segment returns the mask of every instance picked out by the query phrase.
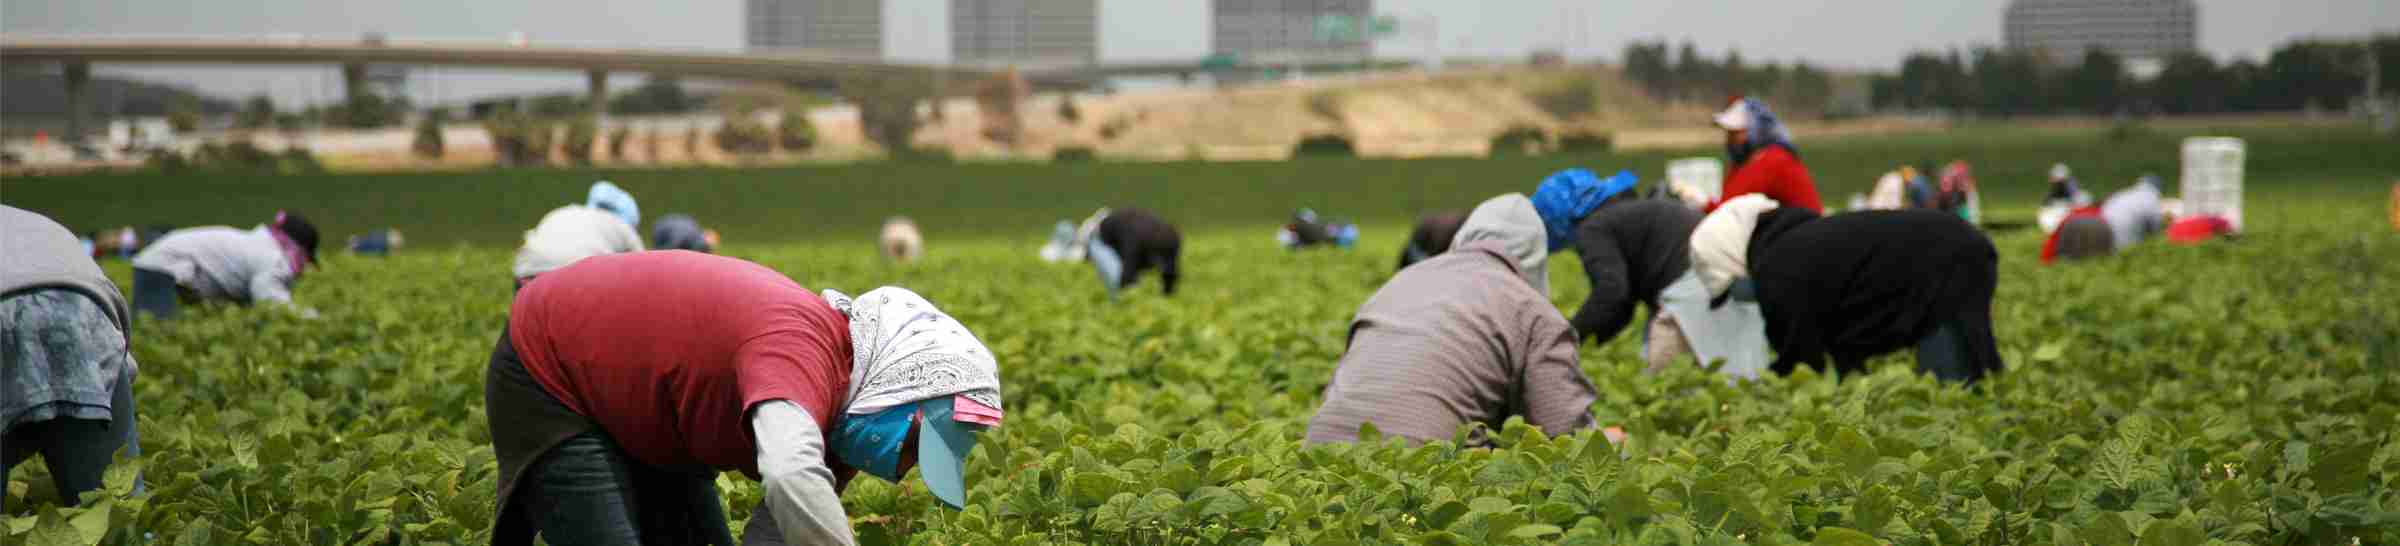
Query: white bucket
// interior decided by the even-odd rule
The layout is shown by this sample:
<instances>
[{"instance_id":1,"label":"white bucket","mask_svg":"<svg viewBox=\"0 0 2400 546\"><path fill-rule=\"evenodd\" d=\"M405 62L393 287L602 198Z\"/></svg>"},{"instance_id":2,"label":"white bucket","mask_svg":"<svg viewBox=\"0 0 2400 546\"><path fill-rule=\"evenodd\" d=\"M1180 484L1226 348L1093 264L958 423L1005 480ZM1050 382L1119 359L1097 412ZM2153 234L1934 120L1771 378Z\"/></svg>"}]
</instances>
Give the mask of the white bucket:
<instances>
[{"instance_id":1,"label":"white bucket","mask_svg":"<svg viewBox=\"0 0 2400 546\"><path fill-rule=\"evenodd\" d=\"M2192 137L2183 142L2180 188L2179 193L2188 214L2194 216L2214 215L2226 219L2236 232L2243 231L2242 201L2246 144L2242 139L2218 137Z\"/></svg>"},{"instance_id":2,"label":"white bucket","mask_svg":"<svg viewBox=\"0 0 2400 546\"><path fill-rule=\"evenodd\" d=\"M1671 189L1681 190L1687 188L1694 191L1705 198L1709 202L1715 202L1723 197L1723 164L1720 159L1712 157L1695 157L1669 161L1667 168L1667 179Z\"/></svg>"}]
</instances>

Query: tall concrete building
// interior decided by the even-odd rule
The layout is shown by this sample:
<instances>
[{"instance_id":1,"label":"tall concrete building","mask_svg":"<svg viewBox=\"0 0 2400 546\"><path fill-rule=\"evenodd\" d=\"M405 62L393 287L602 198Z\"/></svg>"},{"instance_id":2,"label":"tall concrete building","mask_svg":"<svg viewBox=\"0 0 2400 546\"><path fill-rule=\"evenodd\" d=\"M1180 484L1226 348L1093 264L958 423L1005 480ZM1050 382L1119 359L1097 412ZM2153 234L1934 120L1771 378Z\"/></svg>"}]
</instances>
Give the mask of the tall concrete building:
<instances>
[{"instance_id":1,"label":"tall concrete building","mask_svg":"<svg viewBox=\"0 0 2400 546\"><path fill-rule=\"evenodd\" d=\"M952 61L960 64L1017 65L1097 62L1098 12L1097 0L950 0L950 29Z\"/></svg>"},{"instance_id":2,"label":"tall concrete building","mask_svg":"<svg viewBox=\"0 0 2400 546\"><path fill-rule=\"evenodd\" d=\"M752 51L803 51L877 58L883 55L883 2L879 0L746 0L745 45Z\"/></svg>"},{"instance_id":3,"label":"tall concrete building","mask_svg":"<svg viewBox=\"0 0 2400 546\"><path fill-rule=\"evenodd\" d=\"M2005 10L2003 37L2006 46L2012 49L2039 51L2060 62L2075 65L2089 49L2103 49L2136 62L2156 63L2175 53L2197 50L2198 9L2193 0L2013 0Z\"/></svg>"},{"instance_id":4,"label":"tall concrete building","mask_svg":"<svg viewBox=\"0 0 2400 546\"><path fill-rule=\"evenodd\" d=\"M1344 60L1365 58L1370 52L1370 40L1354 27L1344 32L1328 32L1320 26L1338 24L1327 21L1347 21L1354 26L1373 17L1373 0L1213 0L1212 48L1215 53L1235 55L1248 60Z\"/></svg>"}]
</instances>

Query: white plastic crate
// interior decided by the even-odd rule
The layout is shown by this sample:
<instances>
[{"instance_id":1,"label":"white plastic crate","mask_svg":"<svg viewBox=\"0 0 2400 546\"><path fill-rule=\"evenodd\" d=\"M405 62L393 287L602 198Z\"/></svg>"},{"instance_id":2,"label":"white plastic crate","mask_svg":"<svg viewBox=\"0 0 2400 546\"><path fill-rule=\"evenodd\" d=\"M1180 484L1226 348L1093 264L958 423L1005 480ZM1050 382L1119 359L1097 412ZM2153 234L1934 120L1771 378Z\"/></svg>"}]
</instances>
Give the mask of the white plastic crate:
<instances>
[{"instance_id":1,"label":"white plastic crate","mask_svg":"<svg viewBox=\"0 0 2400 546\"><path fill-rule=\"evenodd\" d=\"M1667 179L1671 188L1684 187L1692 188L1704 195L1707 201L1713 202L1723 197L1723 164L1720 159L1712 157L1696 157L1673 160L1667 165Z\"/></svg>"},{"instance_id":2,"label":"white plastic crate","mask_svg":"<svg viewBox=\"0 0 2400 546\"><path fill-rule=\"evenodd\" d=\"M2187 215L2211 215L2223 217L2237 233L2243 230L2242 201L2246 142L2237 138L2213 137L2192 137L2183 142L2180 191Z\"/></svg>"}]
</instances>

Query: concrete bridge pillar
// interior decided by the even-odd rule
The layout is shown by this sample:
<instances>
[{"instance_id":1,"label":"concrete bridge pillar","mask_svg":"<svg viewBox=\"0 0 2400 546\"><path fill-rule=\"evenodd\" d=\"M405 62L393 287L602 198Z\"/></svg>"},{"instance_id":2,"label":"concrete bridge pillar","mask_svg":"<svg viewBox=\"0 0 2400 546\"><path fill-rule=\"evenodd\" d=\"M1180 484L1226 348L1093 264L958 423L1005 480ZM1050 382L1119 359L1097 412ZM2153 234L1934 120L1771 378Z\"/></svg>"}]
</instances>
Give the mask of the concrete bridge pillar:
<instances>
[{"instance_id":1,"label":"concrete bridge pillar","mask_svg":"<svg viewBox=\"0 0 2400 546\"><path fill-rule=\"evenodd\" d=\"M604 118L607 112L608 95L607 90L607 72L603 70L588 70L587 75L587 94L589 112L595 123Z\"/></svg>"},{"instance_id":2,"label":"concrete bridge pillar","mask_svg":"<svg viewBox=\"0 0 2400 546\"><path fill-rule=\"evenodd\" d=\"M84 133L89 112L88 92L90 76L90 66L88 62L75 61L64 63L63 70L67 113L66 122L66 131L61 135L63 143L73 146L85 141Z\"/></svg>"},{"instance_id":3,"label":"concrete bridge pillar","mask_svg":"<svg viewBox=\"0 0 2400 546\"><path fill-rule=\"evenodd\" d=\"M366 65L359 63L346 63L341 66L345 101L356 103L363 96L369 93L366 81Z\"/></svg>"},{"instance_id":4,"label":"concrete bridge pillar","mask_svg":"<svg viewBox=\"0 0 2400 546\"><path fill-rule=\"evenodd\" d=\"M357 105L367 95L367 65L362 65L362 62L344 62L341 66L341 96L344 105Z\"/></svg>"}]
</instances>

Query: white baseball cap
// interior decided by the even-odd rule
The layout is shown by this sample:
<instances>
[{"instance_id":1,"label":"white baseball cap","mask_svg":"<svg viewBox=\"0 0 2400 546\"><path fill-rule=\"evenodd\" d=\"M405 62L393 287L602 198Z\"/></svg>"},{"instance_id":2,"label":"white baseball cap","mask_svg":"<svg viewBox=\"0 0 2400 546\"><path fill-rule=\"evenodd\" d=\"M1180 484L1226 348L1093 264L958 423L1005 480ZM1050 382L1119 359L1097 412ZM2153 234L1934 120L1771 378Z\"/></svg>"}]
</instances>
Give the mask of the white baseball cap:
<instances>
[{"instance_id":1,"label":"white baseball cap","mask_svg":"<svg viewBox=\"0 0 2400 546\"><path fill-rule=\"evenodd\" d=\"M2057 163L2050 168L2049 177L2054 180L2058 180L2067 178L2072 174L2069 166L2063 163Z\"/></svg>"},{"instance_id":2,"label":"white baseball cap","mask_svg":"<svg viewBox=\"0 0 2400 546\"><path fill-rule=\"evenodd\" d=\"M1745 130L1749 128L1752 121L1752 117L1744 106L1743 100L1735 100L1724 110L1714 115L1713 122L1716 126L1726 130Z\"/></svg>"}]
</instances>

